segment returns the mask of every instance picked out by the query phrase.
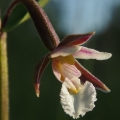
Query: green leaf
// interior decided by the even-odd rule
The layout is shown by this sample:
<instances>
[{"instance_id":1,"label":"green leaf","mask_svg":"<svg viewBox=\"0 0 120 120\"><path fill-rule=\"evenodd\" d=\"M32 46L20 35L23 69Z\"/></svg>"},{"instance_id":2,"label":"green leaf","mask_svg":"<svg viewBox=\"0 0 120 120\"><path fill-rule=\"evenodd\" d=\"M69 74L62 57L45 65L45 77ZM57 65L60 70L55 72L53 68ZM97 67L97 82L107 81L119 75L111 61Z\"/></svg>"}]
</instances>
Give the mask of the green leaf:
<instances>
[{"instance_id":1,"label":"green leaf","mask_svg":"<svg viewBox=\"0 0 120 120\"><path fill-rule=\"evenodd\" d=\"M10 16L8 21L7 22L6 27L5 25L4 31L8 32L9 31L11 30L22 23L28 20L29 18L30 20L30 16L26 9L24 5L20 3L20 4L17 5L13 10ZM49 0L38 0L38 5L39 3L41 7L43 7L47 4Z\"/></svg>"}]
</instances>

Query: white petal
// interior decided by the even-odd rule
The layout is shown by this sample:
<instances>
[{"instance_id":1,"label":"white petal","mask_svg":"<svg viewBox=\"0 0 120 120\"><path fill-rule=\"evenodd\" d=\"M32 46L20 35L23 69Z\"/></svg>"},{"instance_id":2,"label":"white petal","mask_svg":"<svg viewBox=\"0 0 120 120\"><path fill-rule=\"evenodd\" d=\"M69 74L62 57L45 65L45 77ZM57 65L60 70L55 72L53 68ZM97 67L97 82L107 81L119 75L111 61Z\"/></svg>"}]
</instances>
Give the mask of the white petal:
<instances>
[{"instance_id":1,"label":"white petal","mask_svg":"<svg viewBox=\"0 0 120 120\"><path fill-rule=\"evenodd\" d=\"M71 116L72 117L77 119L77 117L78 119L80 115L83 116L84 116L86 112L90 111L95 107L94 103L97 99L96 98L96 92L94 87L91 82L86 81L84 85L83 85L81 89L77 94L73 94L69 93L68 89L66 88L69 86L65 85L68 83L64 82L62 85L61 93L60 94L61 100L61 104L65 112Z\"/></svg>"},{"instance_id":2,"label":"white petal","mask_svg":"<svg viewBox=\"0 0 120 120\"><path fill-rule=\"evenodd\" d=\"M75 81L77 83L79 83L78 86L80 83L80 78L79 80L76 76L77 80L76 78L74 83L71 82L73 81L70 81L67 77L65 80L64 85L67 87L65 88L72 89L76 90L76 86L74 85Z\"/></svg>"},{"instance_id":3,"label":"white petal","mask_svg":"<svg viewBox=\"0 0 120 120\"><path fill-rule=\"evenodd\" d=\"M52 53L51 51L51 55L48 57L53 58L60 56L67 56L72 54L80 50L82 48L80 46L74 45L75 46L71 46L67 47L69 46L65 47L60 47L56 48Z\"/></svg>"},{"instance_id":4,"label":"white petal","mask_svg":"<svg viewBox=\"0 0 120 120\"><path fill-rule=\"evenodd\" d=\"M77 52L72 55L76 58L85 59L91 59L104 60L108 59L113 55L110 53L104 52L100 52L96 50L84 47L80 47L82 48Z\"/></svg>"},{"instance_id":5,"label":"white petal","mask_svg":"<svg viewBox=\"0 0 120 120\"><path fill-rule=\"evenodd\" d=\"M76 88L77 90L80 89L81 85L80 79L77 77L75 76L70 80Z\"/></svg>"}]
</instances>

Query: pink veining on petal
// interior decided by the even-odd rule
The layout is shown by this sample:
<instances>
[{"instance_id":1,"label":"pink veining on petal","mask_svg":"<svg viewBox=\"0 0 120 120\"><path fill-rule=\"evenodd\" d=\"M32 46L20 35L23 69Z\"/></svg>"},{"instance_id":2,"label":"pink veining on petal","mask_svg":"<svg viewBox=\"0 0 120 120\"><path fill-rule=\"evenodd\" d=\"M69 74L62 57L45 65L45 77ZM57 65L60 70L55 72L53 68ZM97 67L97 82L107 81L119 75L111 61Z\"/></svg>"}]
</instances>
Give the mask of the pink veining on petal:
<instances>
[{"instance_id":1,"label":"pink veining on petal","mask_svg":"<svg viewBox=\"0 0 120 120\"><path fill-rule=\"evenodd\" d=\"M75 76L76 77L80 77L81 75L80 71L74 66L76 65L72 65L65 63L66 64L62 64L62 74L69 79L71 79Z\"/></svg>"},{"instance_id":2,"label":"pink veining on petal","mask_svg":"<svg viewBox=\"0 0 120 120\"><path fill-rule=\"evenodd\" d=\"M96 88L101 90L105 92L110 92L110 90L106 85L93 75L87 70L76 60L75 65L77 68L78 69L81 71L82 75L80 77L81 82L83 82L83 83L87 81L91 82Z\"/></svg>"},{"instance_id":3,"label":"pink veining on petal","mask_svg":"<svg viewBox=\"0 0 120 120\"><path fill-rule=\"evenodd\" d=\"M110 53L104 52L100 52L96 50L81 46L81 49L77 52L72 55L76 58L85 59L91 59L104 60L108 59L113 55Z\"/></svg>"},{"instance_id":4,"label":"pink veining on petal","mask_svg":"<svg viewBox=\"0 0 120 120\"><path fill-rule=\"evenodd\" d=\"M79 51L87 54L91 54L92 52L85 49L84 50L82 46L82 49Z\"/></svg>"},{"instance_id":5,"label":"pink veining on petal","mask_svg":"<svg viewBox=\"0 0 120 120\"><path fill-rule=\"evenodd\" d=\"M92 33L82 34L76 34L70 35L65 37L58 46L59 48L59 46L72 45L81 45L88 41L95 33L96 32L90 32Z\"/></svg>"},{"instance_id":6,"label":"pink veining on petal","mask_svg":"<svg viewBox=\"0 0 120 120\"><path fill-rule=\"evenodd\" d=\"M76 65L72 65L65 63L59 63L61 62L57 59L55 57L52 61L52 66L53 72L56 77L59 81L63 82L65 78L72 79L74 77L80 77L81 76L81 72L74 66Z\"/></svg>"}]
</instances>

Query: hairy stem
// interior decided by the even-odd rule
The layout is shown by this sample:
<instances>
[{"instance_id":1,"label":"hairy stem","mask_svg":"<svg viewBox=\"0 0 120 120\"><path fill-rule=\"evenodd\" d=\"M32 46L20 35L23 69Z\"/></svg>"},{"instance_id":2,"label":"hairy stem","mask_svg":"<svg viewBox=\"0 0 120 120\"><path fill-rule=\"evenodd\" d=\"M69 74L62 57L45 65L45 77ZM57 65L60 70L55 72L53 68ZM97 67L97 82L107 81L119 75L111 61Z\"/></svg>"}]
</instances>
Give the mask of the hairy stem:
<instances>
[{"instance_id":1,"label":"hairy stem","mask_svg":"<svg viewBox=\"0 0 120 120\"><path fill-rule=\"evenodd\" d=\"M12 2L11 3L8 8L6 12L3 20L2 19L1 32L2 32L4 27L5 27L6 24L12 11L14 8L19 2L19 0L15 0Z\"/></svg>"},{"instance_id":2,"label":"hairy stem","mask_svg":"<svg viewBox=\"0 0 120 120\"><path fill-rule=\"evenodd\" d=\"M8 81L8 70L7 55L7 44L6 39L7 35L8 34L4 33L0 36L0 117L1 117L0 119L3 120L9 120L9 94L8 90L9 92Z\"/></svg>"},{"instance_id":3,"label":"hairy stem","mask_svg":"<svg viewBox=\"0 0 120 120\"><path fill-rule=\"evenodd\" d=\"M41 37L42 41L44 44L50 51L54 49L59 43L60 42L58 37L48 17L44 11L38 4L35 0L20 0L26 7L28 9L29 13L30 14L36 28L40 37Z\"/></svg>"}]
</instances>

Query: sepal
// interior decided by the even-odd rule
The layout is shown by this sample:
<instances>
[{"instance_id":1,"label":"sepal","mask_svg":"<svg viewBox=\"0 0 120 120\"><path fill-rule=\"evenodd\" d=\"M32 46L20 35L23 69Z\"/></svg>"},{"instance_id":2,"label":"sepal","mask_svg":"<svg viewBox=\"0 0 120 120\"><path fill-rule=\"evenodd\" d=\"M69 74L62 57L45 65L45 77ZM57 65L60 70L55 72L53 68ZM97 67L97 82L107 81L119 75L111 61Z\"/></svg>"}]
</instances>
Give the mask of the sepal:
<instances>
[{"instance_id":1,"label":"sepal","mask_svg":"<svg viewBox=\"0 0 120 120\"><path fill-rule=\"evenodd\" d=\"M40 83L41 81L40 80L43 73L50 60L50 58L48 57L50 53L48 53L48 54L42 57L42 58L36 67L35 72L35 77L34 81L35 91L38 98L39 96L39 92L40 94L39 89Z\"/></svg>"},{"instance_id":2,"label":"sepal","mask_svg":"<svg viewBox=\"0 0 120 120\"><path fill-rule=\"evenodd\" d=\"M81 71L82 75L80 77L82 83L85 83L87 81L91 82L94 86L95 87L100 90L104 92L110 92L110 89L102 82L96 77L93 75L86 69L76 60L75 61L75 65L77 68L77 69Z\"/></svg>"},{"instance_id":3,"label":"sepal","mask_svg":"<svg viewBox=\"0 0 120 120\"><path fill-rule=\"evenodd\" d=\"M64 46L69 45L70 46L77 45L81 45L87 42L95 33L96 32L90 32L92 33L80 34L75 34L66 36L60 43L58 46Z\"/></svg>"}]
</instances>

